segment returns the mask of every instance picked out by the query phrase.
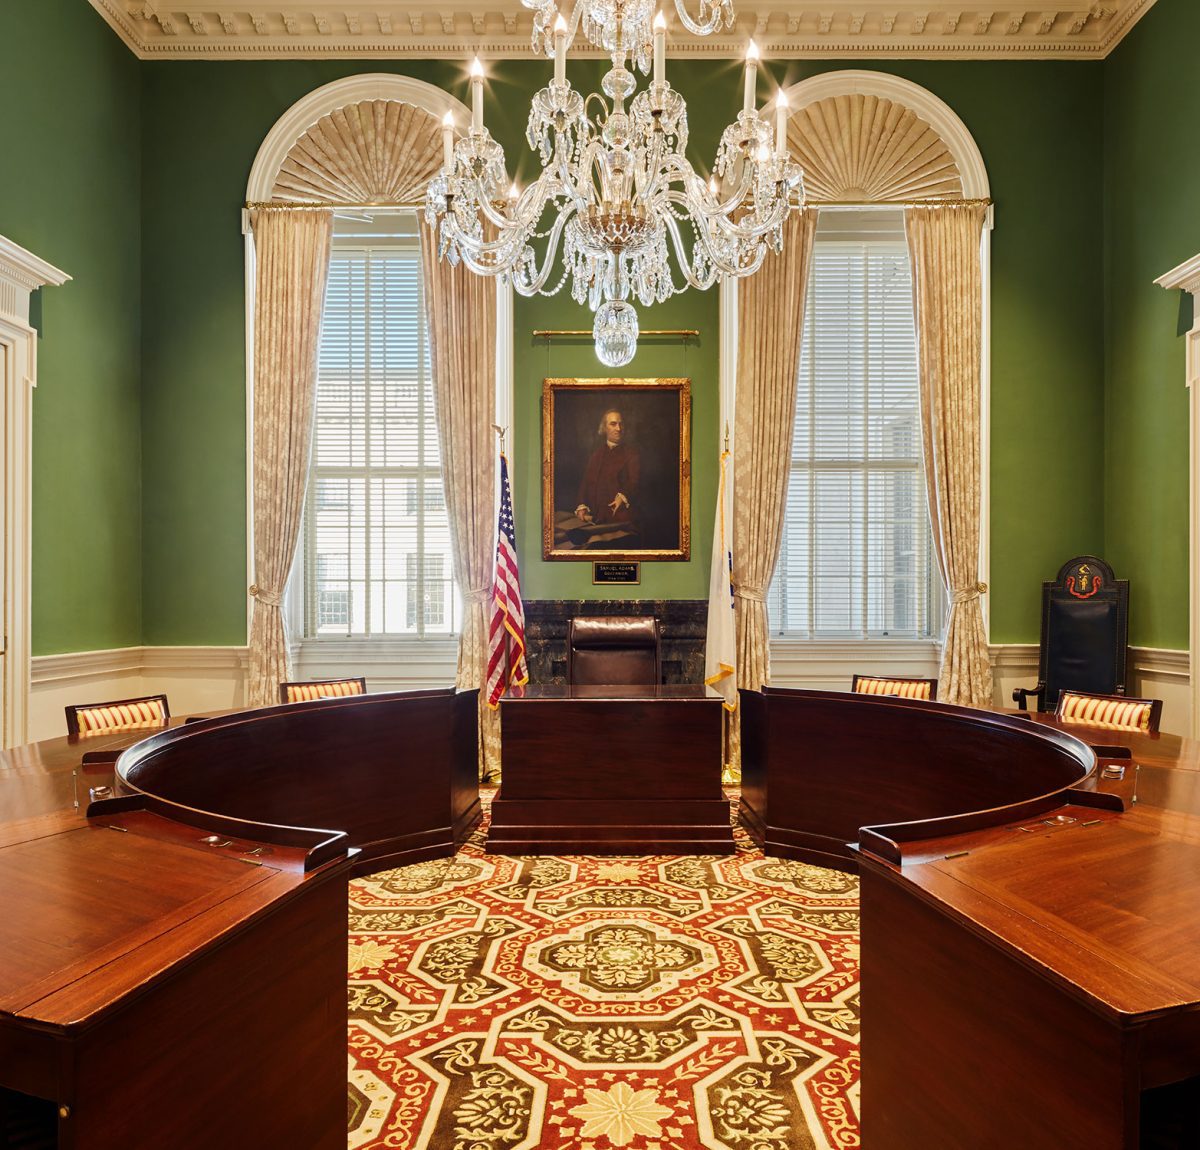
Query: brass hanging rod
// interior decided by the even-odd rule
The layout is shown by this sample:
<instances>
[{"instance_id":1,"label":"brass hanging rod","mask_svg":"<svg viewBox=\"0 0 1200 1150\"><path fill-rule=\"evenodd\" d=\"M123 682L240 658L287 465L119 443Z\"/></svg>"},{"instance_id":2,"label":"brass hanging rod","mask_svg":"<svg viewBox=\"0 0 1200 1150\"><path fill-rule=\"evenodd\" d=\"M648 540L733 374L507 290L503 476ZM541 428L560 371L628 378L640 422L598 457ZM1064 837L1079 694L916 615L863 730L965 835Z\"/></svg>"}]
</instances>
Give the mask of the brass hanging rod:
<instances>
[{"instance_id":1,"label":"brass hanging rod","mask_svg":"<svg viewBox=\"0 0 1200 1150\"><path fill-rule=\"evenodd\" d=\"M593 337L593 329L535 329L532 333L533 338L574 337ZM655 336L663 337L670 336L679 337L683 339L698 338L700 334L699 329L642 329L638 337Z\"/></svg>"}]
</instances>

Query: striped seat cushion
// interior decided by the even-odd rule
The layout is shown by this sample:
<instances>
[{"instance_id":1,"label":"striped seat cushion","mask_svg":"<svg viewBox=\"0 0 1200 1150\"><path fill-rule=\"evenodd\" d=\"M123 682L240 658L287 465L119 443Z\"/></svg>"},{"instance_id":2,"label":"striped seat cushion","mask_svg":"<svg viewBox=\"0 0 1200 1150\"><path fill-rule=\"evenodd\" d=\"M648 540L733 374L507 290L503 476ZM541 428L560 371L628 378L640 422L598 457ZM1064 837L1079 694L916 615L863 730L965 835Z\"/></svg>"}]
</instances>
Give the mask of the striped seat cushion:
<instances>
[{"instance_id":1,"label":"striped seat cushion","mask_svg":"<svg viewBox=\"0 0 1200 1150\"><path fill-rule=\"evenodd\" d=\"M1149 731L1152 708L1150 701L1111 699L1064 691L1060 695L1058 717L1065 722L1114 730L1137 731Z\"/></svg>"},{"instance_id":2,"label":"striped seat cushion","mask_svg":"<svg viewBox=\"0 0 1200 1150\"><path fill-rule=\"evenodd\" d=\"M356 679L296 684L288 685L288 702L311 701L323 698L360 695L364 693L362 684Z\"/></svg>"},{"instance_id":3,"label":"striped seat cushion","mask_svg":"<svg viewBox=\"0 0 1200 1150\"><path fill-rule=\"evenodd\" d=\"M896 696L905 698L930 700L930 685L928 681L920 680L881 679L860 677L855 685L855 692L876 695Z\"/></svg>"},{"instance_id":4,"label":"striped seat cushion","mask_svg":"<svg viewBox=\"0 0 1200 1150\"><path fill-rule=\"evenodd\" d=\"M80 734L93 734L160 725L166 720L162 702L156 699L144 701L86 708L77 710L76 715Z\"/></svg>"}]
</instances>

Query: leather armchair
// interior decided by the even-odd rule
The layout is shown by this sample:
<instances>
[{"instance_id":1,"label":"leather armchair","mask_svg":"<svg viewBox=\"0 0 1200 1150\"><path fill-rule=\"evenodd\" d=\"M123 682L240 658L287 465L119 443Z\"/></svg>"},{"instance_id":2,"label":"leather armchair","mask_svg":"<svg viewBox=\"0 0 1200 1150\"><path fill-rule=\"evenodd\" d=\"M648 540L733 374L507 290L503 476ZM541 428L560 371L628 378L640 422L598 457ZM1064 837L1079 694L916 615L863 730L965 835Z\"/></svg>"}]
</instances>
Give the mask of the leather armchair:
<instances>
[{"instance_id":1,"label":"leather armchair","mask_svg":"<svg viewBox=\"0 0 1200 1150\"><path fill-rule=\"evenodd\" d=\"M572 685L658 685L661 680L658 621L653 616L593 616L572 618L568 638L568 682Z\"/></svg>"}]
</instances>

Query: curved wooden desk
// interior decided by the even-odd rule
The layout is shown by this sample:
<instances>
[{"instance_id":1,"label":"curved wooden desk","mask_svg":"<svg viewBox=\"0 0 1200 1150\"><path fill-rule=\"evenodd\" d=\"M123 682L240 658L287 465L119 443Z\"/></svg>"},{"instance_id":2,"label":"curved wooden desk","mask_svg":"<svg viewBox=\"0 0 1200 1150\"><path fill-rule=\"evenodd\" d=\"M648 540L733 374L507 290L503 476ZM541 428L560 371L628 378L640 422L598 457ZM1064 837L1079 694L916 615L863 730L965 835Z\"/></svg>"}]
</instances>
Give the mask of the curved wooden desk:
<instances>
[{"instance_id":1,"label":"curved wooden desk","mask_svg":"<svg viewBox=\"0 0 1200 1150\"><path fill-rule=\"evenodd\" d=\"M316 701L95 738L58 739L0 754L0 956L0 1145L11 1107L61 1150L148 1150L248 1146L341 1150L345 1147L346 895L350 873L451 852L477 816L475 694L449 690ZM124 748L116 765L118 795L77 810L91 782L113 783L113 758ZM80 756L90 759L91 776L81 773Z\"/></svg>"},{"instance_id":2,"label":"curved wooden desk","mask_svg":"<svg viewBox=\"0 0 1200 1150\"><path fill-rule=\"evenodd\" d=\"M1014 717L916 700L837 693L768 688L760 692L742 691L742 822L767 852L845 870L857 870L853 844L862 827L955 817L958 828L1007 821L1051 811L1083 787L1096 768L1096 755L1075 736Z\"/></svg>"},{"instance_id":3,"label":"curved wooden desk","mask_svg":"<svg viewBox=\"0 0 1200 1150\"><path fill-rule=\"evenodd\" d=\"M862 1142L870 1150L1192 1150L1200 1139L1200 748L1178 739L1129 736L931 704L770 691L746 699L752 798L771 851L850 863L835 841L859 812L856 856L861 874L862 986ZM1099 780L1090 763L1125 770L1122 780ZM817 778L824 770L837 776L840 794Z\"/></svg>"},{"instance_id":4,"label":"curved wooden desk","mask_svg":"<svg viewBox=\"0 0 1200 1150\"><path fill-rule=\"evenodd\" d=\"M447 689L352 696L281 705L207 719L158 733L122 753L115 764L121 789L234 820L249 819L296 826L337 828L359 852L352 867L355 875L455 853L481 816L477 762L477 693Z\"/></svg>"}]
</instances>

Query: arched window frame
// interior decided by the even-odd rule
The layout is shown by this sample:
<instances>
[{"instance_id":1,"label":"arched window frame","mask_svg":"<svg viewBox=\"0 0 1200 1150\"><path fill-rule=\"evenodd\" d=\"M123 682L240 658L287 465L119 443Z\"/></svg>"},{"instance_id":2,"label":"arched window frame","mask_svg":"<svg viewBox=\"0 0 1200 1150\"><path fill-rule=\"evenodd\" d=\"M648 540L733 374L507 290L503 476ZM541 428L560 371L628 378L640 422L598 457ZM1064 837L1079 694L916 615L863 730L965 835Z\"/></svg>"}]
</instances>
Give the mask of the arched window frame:
<instances>
[{"instance_id":1,"label":"arched window frame","mask_svg":"<svg viewBox=\"0 0 1200 1150\"><path fill-rule=\"evenodd\" d=\"M424 109L440 120L450 110L460 125L469 121L469 109L450 93L413 77L381 73L367 73L338 80L313 90L286 110L267 134L256 155L247 184L246 203L270 201L279 170L291 149L321 118L345 106L366 101L385 100L405 103ZM319 646L293 641L292 656L298 678L335 677L350 673L369 677L373 689L399 689L443 684L454 679L458 654L458 635L415 640L407 637L323 640ZM255 251L248 210L242 213L242 231L245 239L246 477L247 584L253 579L253 446ZM512 424L513 392L512 289L500 286L497 291L497 352L496 423L503 427ZM299 588L290 585L285 605L291 636L300 635L303 626ZM249 629L251 602L247 602L247 625Z\"/></svg>"},{"instance_id":2,"label":"arched window frame","mask_svg":"<svg viewBox=\"0 0 1200 1150\"><path fill-rule=\"evenodd\" d=\"M773 684L820 689L847 689L852 675L863 670L867 659L873 674L936 677L940 658L940 643L935 640L867 640L823 641L771 638L771 680ZM981 152L964 122L946 103L927 89L900 77L872 71L846 69L824 73L784 88L792 115L814 103L836 96L859 95L880 97L909 108L940 135L959 169L964 199L990 199L990 185ZM990 329L991 315L990 252L994 213L989 206L981 241L982 293L980 492L980 579L989 583L990 552ZM729 280L721 285L721 349L720 354L721 426L733 429L736 397L737 334L737 283ZM983 604L985 624L991 625L986 597Z\"/></svg>"}]
</instances>

